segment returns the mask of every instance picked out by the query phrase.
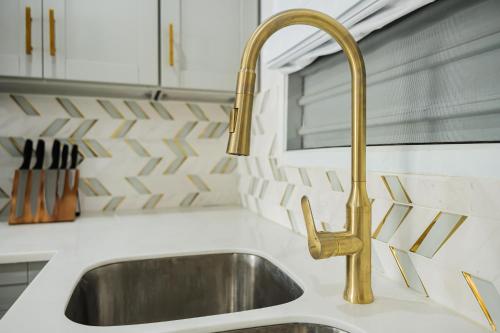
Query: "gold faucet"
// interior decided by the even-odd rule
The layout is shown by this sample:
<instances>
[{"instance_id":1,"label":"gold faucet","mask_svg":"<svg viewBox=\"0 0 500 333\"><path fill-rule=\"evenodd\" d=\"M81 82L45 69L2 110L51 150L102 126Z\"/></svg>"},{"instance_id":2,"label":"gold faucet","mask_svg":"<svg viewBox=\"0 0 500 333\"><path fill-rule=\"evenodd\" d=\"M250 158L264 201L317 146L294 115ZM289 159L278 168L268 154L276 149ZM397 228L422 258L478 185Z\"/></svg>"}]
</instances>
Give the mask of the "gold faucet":
<instances>
[{"instance_id":1,"label":"gold faucet","mask_svg":"<svg viewBox=\"0 0 500 333\"><path fill-rule=\"evenodd\" d=\"M322 259L334 256L346 256L346 286L344 292L344 299L351 303L366 304L373 302L373 295L371 285L371 204L366 191L366 82L364 61L356 42L347 29L334 19L320 12L306 9L293 9L276 14L260 25L247 42L241 61L241 66L238 77L235 104L230 114L227 154L248 156L250 150L251 120L256 74L255 70L259 53L266 40L275 32L287 26L300 24L313 26L329 33L341 46L348 59L352 78L352 127L351 192L346 206L347 212L346 230L338 232L317 232L308 198L304 196L301 201L305 220L310 254L316 259Z\"/></svg>"}]
</instances>

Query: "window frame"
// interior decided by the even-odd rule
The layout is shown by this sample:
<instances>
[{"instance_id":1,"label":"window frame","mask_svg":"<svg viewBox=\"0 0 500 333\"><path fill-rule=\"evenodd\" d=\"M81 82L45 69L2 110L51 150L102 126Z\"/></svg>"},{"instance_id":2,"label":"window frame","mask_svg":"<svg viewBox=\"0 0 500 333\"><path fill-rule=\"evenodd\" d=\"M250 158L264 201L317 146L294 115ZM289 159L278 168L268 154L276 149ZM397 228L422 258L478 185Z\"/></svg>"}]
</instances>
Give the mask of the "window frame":
<instances>
[{"instance_id":1,"label":"window frame","mask_svg":"<svg viewBox=\"0 0 500 333\"><path fill-rule=\"evenodd\" d=\"M447 144L414 144L371 146L367 146L367 172L403 173L449 176L493 178L500 179L500 143L451 143ZM334 169L345 169L350 170L351 158L351 147L313 148L309 149L287 150L288 84L289 74L281 73L281 78L276 77L278 82L276 86L278 99L277 109L279 122L278 131L278 141L280 156L278 156L278 162L280 166L305 168L310 167L322 167Z\"/></svg>"}]
</instances>

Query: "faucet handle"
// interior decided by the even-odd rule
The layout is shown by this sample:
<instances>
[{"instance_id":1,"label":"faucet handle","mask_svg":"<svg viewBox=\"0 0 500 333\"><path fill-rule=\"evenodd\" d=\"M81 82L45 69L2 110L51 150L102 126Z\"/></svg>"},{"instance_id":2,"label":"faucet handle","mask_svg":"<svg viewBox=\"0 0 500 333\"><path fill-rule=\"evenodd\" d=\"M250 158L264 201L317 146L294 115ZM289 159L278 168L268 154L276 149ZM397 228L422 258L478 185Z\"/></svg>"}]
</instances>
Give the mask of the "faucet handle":
<instances>
[{"instance_id":1,"label":"faucet handle","mask_svg":"<svg viewBox=\"0 0 500 333\"><path fill-rule=\"evenodd\" d=\"M306 195L301 198L301 205L305 221L308 241L309 251L313 258L318 259L321 257L321 244L319 234L315 226L315 223L310 204L309 200Z\"/></svg>"},{"instance_id":2,"label":"faucet handle","mask_svg":"<svg viewBox=\"0 0 500 333\"><path fill-rule=\"evenodd\" d=\"M359 252L363 245L360 239L348 231L332 232L318 232L316 229L314 219L309 201L306 195L301 198L301 204L306 226L308 241L309 252L314 259L323 259L335 256L349 255Z\"/></svg>"}]
</instances>

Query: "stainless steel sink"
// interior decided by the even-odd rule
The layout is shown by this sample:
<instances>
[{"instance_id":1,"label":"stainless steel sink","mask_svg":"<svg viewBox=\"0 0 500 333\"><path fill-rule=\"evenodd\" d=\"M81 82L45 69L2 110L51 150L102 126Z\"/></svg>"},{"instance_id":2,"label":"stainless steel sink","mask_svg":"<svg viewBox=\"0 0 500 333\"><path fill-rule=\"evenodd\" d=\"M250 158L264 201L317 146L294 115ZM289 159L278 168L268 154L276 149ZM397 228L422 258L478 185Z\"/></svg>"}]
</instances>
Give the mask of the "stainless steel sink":
<instances>
[{"instance_id":1,"label":"stainless steel sink","mask_svg":"<svg viewBox=\"0 0 500 333\"><path fill-rule=\"evenodd\" d=\"M236 253L213 254L162 258L121 262L100 266L85 273L75 288L65 312L68 319L81 324L95 326L109 326L148 323L190 318L256 309L282 304L295 300L304 292L290 277L269 261L256 255Z\"/></svg>"},{"instance_id":2,"label":"stainless steel sink","mask_svg":"<svg viewBox=\"0 0 500 333\"><path fill-rule=\"evenodd\" d=\"M222 333L348 333L348 332L332 327L323 325L306 323L285 323L287 324L282 324L249 328L235 330L229 331L225 331Z\"/></svg>"}]
</instances>

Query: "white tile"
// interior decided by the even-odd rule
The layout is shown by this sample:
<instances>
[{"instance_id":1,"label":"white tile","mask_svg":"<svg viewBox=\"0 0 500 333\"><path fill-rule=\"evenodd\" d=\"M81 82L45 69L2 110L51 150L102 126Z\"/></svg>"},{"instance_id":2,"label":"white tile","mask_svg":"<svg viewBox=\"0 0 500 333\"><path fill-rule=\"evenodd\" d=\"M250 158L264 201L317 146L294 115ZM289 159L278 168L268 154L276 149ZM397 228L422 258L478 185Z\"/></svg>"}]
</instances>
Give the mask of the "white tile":
<instances>
[{"instance_id":1,"label":"white tile","mask_svg":"<svg viewBox=\"0 0 500 333\"><path fill-rule=\"evenodd\" d=\"M486 328L490 328L486 320L463 276L460 270L447 268L437 263L433 260L427 258L413 253L409 253L412 261L429 295L434 301L454 310L480 324Z\"/></svg>"},{"instance_id":2,"label":"white tile","mask_svg":"<svg viewBox=\"0 0 500 333\"><path fill-rule=\"evenodd\" d=\"M410 197L414 205L433 208L452 213L466 215L470 215L471 209L471 189L470 184L467 178L457 177L435 176L424 176L413 175L409 176L400 176L401 183Z\"/></svg>"},{"instance_id":3,"label":"white tile","mask_svg":"<svg viewBox=\"0 0 500 333\"><path fill-rule=\"evenodd\" d=\"M500 206L499 202L500 194L500 180L477 178L471 180L472 195L471 196L471 215L481 217L496 219L500 220Z\"/></svg>"}]
</instances>

